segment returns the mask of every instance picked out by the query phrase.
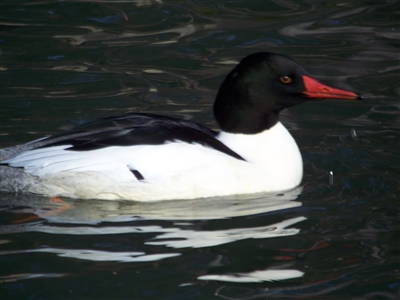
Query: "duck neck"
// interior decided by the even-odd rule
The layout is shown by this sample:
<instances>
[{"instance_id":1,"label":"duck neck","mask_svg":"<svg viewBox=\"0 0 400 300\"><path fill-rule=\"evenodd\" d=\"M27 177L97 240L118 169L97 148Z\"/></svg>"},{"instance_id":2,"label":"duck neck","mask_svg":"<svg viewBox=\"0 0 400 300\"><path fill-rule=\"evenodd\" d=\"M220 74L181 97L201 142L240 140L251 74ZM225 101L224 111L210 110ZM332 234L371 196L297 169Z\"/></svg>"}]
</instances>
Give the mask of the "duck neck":
<instances>
[{"instance_id":1,"label":"duck neck","mask_svg":"<svg viewBox=\"0 0 400 300\"><path fill-rule=\"evenodd\" d=\"M299 153L298 148L293 138L284 126L278 121L273 127L256 134L240 134L221 131L217 138L227 146L249 162L256 162L261 163L265 162L270 163L274 160L287 159L281 157L286 156L285 152L291 152Z\"/></svg>"},{"instance_id":2,"label":"duck neck","mask_svg":"<svg viewBox=\"0 0 400 300\"><path fill-rule=\"evenodd\" d=\"M218 109L214 109L214 114L217 121L222 131L227 133L240 134L249 134L251 135L258 134L275 126L279 121L279 112L271 112L265 113L255 110L251 108L235 108L227 106L223 109L223 113L218 113L222 110Z\"/></svg>"}]
</instances>

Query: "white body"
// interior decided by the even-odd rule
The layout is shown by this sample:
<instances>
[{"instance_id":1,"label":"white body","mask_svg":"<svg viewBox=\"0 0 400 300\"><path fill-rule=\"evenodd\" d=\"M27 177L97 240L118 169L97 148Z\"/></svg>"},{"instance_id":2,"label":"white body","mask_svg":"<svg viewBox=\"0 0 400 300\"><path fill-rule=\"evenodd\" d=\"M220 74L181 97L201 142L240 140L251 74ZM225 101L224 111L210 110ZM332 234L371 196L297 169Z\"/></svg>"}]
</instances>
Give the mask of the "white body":
<instances>
[{"instance_id":1,"label":"white body","mask_svg":"<svg viewBox=\"0 0 400 300\"><path fill-rule=\"evenodd\" d=\"M211 148L200 145L181 142L173 142L162 145L130 146L121 147L117 146L89 151L66 151L66 145L33 150L22 153L6 161L11 167L23 167L25 173L40 178L35 184L28 184L25 191L50 196L60 196L88 199L92 198L112 200L117 199L126 199L142 201L195 198L264 192L272 192L290 189L296 187L302 179L302 158L295 141L283 125L278 122L274 127L256 135L232 134L221 132L217 138L247 161L242 161ZM130 170L139 170L146 180L137 180ZM4 185L2 181L1 187L4 191Z\"/></svg>"}]
</instances>

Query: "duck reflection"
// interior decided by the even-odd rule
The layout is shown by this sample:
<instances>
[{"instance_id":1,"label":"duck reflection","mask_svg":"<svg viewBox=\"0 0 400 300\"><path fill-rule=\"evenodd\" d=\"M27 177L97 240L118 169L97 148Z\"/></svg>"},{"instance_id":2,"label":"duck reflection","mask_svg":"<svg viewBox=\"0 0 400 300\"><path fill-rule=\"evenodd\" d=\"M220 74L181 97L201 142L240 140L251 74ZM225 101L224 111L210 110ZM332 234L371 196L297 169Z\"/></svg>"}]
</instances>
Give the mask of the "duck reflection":
<instances>
[{"instance_id":1,"label":"duck reflection","mask_svg":"<svg viewBox=\"0 0 400 300\"><path fill-rule=\"evenodd\" d=\"M184 255L188 248L202 248L213 247L248 239L264 239L297 235L299 229L290 227L306 219L303 215L271 224L266 217L266 225L252 226L245 222L246 218L285 209L301 206L301 202L295 201L302 190L301 187L278 194L263 194L231 197L187 200L152 202L112 201L91 201L75 199L51 199L30 195L3 194L1 202L3 213L7 213L10 221L0 227L3 243L8 244L0 254L4 256L17 254L40 253L56 254L60 259L72 258L85 261L130 263L158 261ZM198 280L211 280L245 282L255 282L284 279L302 276L302 272L291 268L278 270L256 270L246 273L210 275L199 276ZM46 236L46 246L38 242L36 246L32 246L22 249L13 240L15 233L24 233L35 232L50 234L56 237L68 236L68 240L85 236L94 242L85 245L53 244L51 237ZM136 244L133 250L128 244L123 248L111 246L107 249L97 247L97 240L106 237L112 242L119 235ZM221 225L210 229L206 225L213 219Z\"/></svg>"}]
</instances>

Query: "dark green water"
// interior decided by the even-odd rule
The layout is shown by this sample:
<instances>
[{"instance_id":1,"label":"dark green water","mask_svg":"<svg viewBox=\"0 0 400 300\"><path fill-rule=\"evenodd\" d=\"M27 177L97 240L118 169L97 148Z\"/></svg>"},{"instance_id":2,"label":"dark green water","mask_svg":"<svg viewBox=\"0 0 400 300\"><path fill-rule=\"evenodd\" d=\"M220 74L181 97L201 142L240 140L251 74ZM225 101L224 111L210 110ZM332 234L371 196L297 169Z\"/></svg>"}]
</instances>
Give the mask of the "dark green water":
<instances>
[{"instance_id":1,"label":"dark green water","mask_svg":"<svg viewBox=\"0 0 400 300\"><path fill-rule=\"evenodd\" d=\"M129 111L155 112L191 119L215 128L211 110L215 94L224 77L233 67L232 62L257 51L272 51L292 56L316 77L327 83L360 91L366 95L366 102L329 101L309 103L290 109L283 114L282 121L291 131L302 151L306 172L301 188L281 195L257 195L217 199L147 203L124 201L96 201L63 199L64 203L51 203L47 198L29 195L1 194L0 230L1 234L0 271L1 299L305 299L396 299L400 297L399 262L400 126L399 1L152 1L3 1L0 5L1 92L1 146L5 147L30 141L77 125L97 117ZM329 183L329 171L333 172L333 184Z\"/></svg>"}]
</instances>

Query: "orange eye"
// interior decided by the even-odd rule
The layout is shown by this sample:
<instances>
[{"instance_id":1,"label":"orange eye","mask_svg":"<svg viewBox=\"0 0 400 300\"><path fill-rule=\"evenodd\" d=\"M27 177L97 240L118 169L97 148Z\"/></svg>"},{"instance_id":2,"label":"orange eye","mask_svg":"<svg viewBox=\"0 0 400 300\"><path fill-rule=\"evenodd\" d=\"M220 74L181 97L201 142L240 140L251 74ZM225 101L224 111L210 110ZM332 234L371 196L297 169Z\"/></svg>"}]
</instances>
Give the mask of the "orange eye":
<instances>
[{"instance_id":1,"label":"orange eye","mask_svg":"<svg viewBox=\"0 0 400 300\"><path fill-rule=\"evenodd\" d=\"M287 84L291 82L293 80L288 76L282 76L281 78L280 76L280 81L283 83Z\"/></svg>"}]
</instances>

